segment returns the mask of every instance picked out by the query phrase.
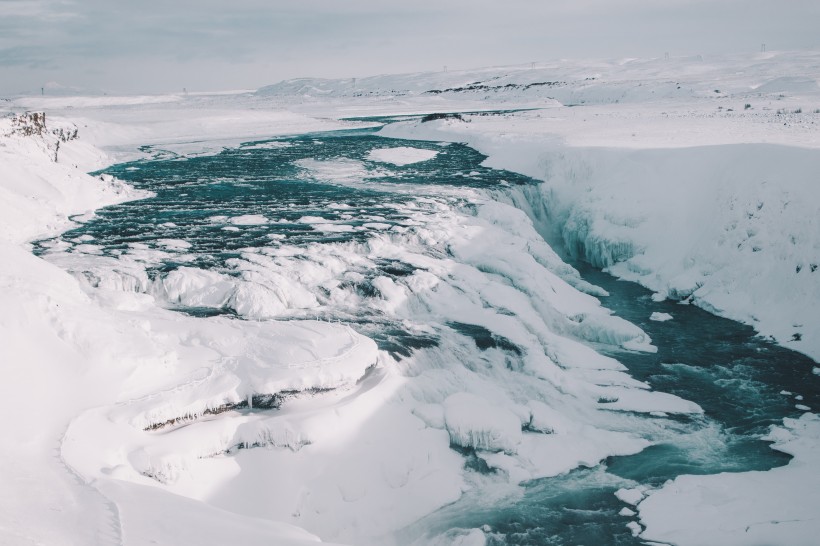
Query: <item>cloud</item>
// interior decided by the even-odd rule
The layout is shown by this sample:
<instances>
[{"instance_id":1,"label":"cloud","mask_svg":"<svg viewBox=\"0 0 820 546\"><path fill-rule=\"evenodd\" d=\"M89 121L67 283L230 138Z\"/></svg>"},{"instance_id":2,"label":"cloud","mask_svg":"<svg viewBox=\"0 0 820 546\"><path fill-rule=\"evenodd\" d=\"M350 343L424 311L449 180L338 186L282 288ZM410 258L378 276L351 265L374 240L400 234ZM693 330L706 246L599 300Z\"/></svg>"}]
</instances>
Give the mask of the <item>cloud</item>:
<instances>
[{"instance_id":1,"label":"cloud","mask_svg":"<svg viewBox=\"0 0 820 546\"><path fill-rule=\"evenodd\" d=\"M375 73L438 69L445 64L455 68L530 61L560 57L606 57L703 53L754 50L763 42L780 49L815 47L820 45L814 23L820 16L820 3L807 0L786 0L777 4L760 0L668 0L650 3L640 0L584 0L556 2L549 0L419 0L412 2L377 0L265 0L142 0L138 2L112 2L108 0L0 0L0 75L8 67L29 67L29 72L14 71L31 88L40 88L40 82L69 77L68 85L116 86L127 91L155 91L181 88L184 82L197 81L210 88L263 85L286 77L309 76L345 77ZM0 77L0 92L9 92L7 79ZM195 72L212 65L210 78ZM140 72L140 77L129 81L128 72Z\"/></svg>"}]
</instances>

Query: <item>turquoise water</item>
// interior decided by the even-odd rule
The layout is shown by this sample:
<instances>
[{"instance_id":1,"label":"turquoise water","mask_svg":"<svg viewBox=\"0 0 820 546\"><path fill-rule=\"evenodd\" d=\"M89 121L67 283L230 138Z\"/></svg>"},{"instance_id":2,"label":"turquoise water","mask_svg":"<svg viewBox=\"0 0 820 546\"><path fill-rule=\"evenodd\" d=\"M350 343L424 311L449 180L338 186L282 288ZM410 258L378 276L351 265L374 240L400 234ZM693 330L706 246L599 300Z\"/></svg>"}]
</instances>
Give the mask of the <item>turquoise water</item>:
<instances>
[{"instance_id":1,"label":"turquoise water","mask_svg":"<svg viewBox=\"0 0 820 546\"><path fill-rule=\"evenodd\" d=\"M705 468L688 458L686 453L669 446L654 446L627 460L613 460L609 465L610 471L626 477L640 476L642 481L657 485L668 478L670 472L696 474L724 471L759 470L786 463L789 457L770 448L756 438L785 417L798 417L802 412L794 407L797 402L816 409L820 400L820 390L812 370L814 362L804 355L791 351L755 335L751 327L715 316L694 306L670 302L652 302L650 292L635 284L616 280L604 273L588 267L581 270L586 279L609 290L612 295L604 300L605 305L648 332L659 349L657 354L625 353L616 357L627 366L634 377L649 382L655 389L675 394L698 403L709 417L721 424L725 450L724 455ZM649 321L648 316L654 311L670 313L675 319L665 322ZM795 400L796 395L804 396L802 400Z\"/></svg>"},{"instance_id":2,"label":"turquoise water","mask_svg":"<svg viewBox=\"0 0 820 546\"><path fill-rule=\"evenodd\" d=\"M364 241L373 234L362 226L374 222L395 227L413 223L401 206L416 201L420 182L437 191L460 188L484 188L535 183L530 179L518 174L481 167L484 156L471 148L458 144L428 142L412 143L412 147L437 151L433 159L405 166L387 165L365 160L371 149L408 145L403 141L374 136L375 128L306 135L248 143L213 155L188 157L145 146L152 159L116 165L104 170L138 188L156 193L155 197L100 209L92 221L59 237L65 243L89 236L105 256L117 257L128 251L130 245L143 244L155 248L161 239L181 239L190 244L185 263L167 259L147 269L152 278L183 266L214 270L233 276L240 275L228 262L241 257L243 249L265 247L277 240L296 246ZM354 322L358 330L374 339L381 348L401 357L418 348L436 345L435 335L410 333L365 312L357 314L318 311L314 318ZM411 274L415 267L399 260L381 260L374 268L360 269L363 279L354 282L356 291L365 297L377 294L371 279L380 276L396 279ZM317 178L299 162L306 160L345 168L353 165L358 185ZM245 225L235 231L226 231L224 222L213 222L214 217L233 217L252 214L276 218L276 223ZM313 217L346 224L362 231L321 232L298 220ZM178 310L197 316L232 313L229 309L178 306ZM34 252L42 255L53 241L40 241ZM458 206L458 196L447 198Z\"/></svg>"},{"instance_id":3,"label":"turquoise water","mask_svg":"<svg viewBox=\"0 0 820 546\"><path fill-rule=\"evenodd\" d=\"M693 421L682 419L677 433L633 456L612 457L593 469L579 469L559 477L535 480L525 485L522 495L491 503L469 496L405 530L408 538L424 533L439 534L455 527L467 529L489 525L489 544L552 545L615 545L644 544L623 526L633 519L617 515L624 505L613 495L618 489L642 484L657 486L682 474L707 474L769 469L789 463L790 456L772 449L760 437L785 417L799 417L803 412L795 408L795 395L804 396L799 402L815 409L820 403L820 391L812 372L813 360L756 336L751 327L715 316L694 306L670 302L652 302L650 291L636 284L621 281L586 264L576 264L585 279L606 289L611 295L602 299L607 307L646 330L659 350L654 354L620 351L610 353L628 367L631 375L650 384L656 390L672 393L700 404L706 415ZM666 312L675 317L669 322L649 321L652 312Z\"/></svg>"},{"instance_id":4,"label":"turquoise water","mask_svg":"<svg viewBox=\"0 0 820 546\"><path fill-rule=\"evenodd\" d=\"M155 198L109 207L98 211L95 220L62 235L64 241L87 234L104 247L104 254L116 256L132 243L152 243L158 239L183 239L193 245L190 251L198 256L192 267L222 268L227 259L238 256L240 249L268 245L272 234L285 236L290 244L329 243L367 238L367 232L320 233L298 220L306 215L336 221L347 215L344 222L355 227L372 221L373 216L385 217L381 221L393 225L409 219L391 205L412 201L415 195L398 191L389 195L378 189L356 188L314 179L297 163L301 160L331 161L340 158L361 162L370 150L378 147L401 146L403 142L378 137L365 129L250 143L209 156L187 157L150 149L160 159L116 165L104 171L140 188L156 192ZM365 164L367 182L374 187L381 181L397 186L426 182L441 186L495 187L501 184L529 184L531 180L520 175L480 167L483 156L471 148L457 144L444 145L429 143L413 143L414 147L434 150L439 153L434 159L401 167L391 165L387 176L380 176L382 166L371 163ZM274 214L281 223L244 227L229 233L208 219L222 215L231 217L246 214Z\"/></svg>"},{"instance_id":5,"label":"turquoise water","mask_svg":"<svg viewBox=\"0 0 820 546\"><path fill-rule=\"evenodd\" d=\"M185 157L151 148L152 159L113 166L105 171L136 186L155 192L156 197L101 209L93 220L59 237L68 244L85 239L100 247L101 254L118 258L135 243L155 247L160 239L179 239L191 244L183 263L170 256L151 266L149 275L159 276L183 265L236 274L228 261L240 257L243 249L268 246L279 239L297 247L367 241L369 222L401 227L412 221L405 206L434 193L459 206L459 189L499 189L536 182L518 174L481 167L484 156L464 145L386 139L374 135L372 129L315 134L250 143L209 156ZM657 485L678 475L768 469L788 463L788 456L770 449L760 437L785 417L799 416L794 395L803 395L801 403L816 409L820 399L810 359L755 336L752 329L687 305L652 301L649 292L637 285L621 282L591 267L577 264L585 279L611 292L603 304L647 331L659 349L656 354L624 352L612 353L641 381L699 404L705 411L703 418L664 419L664 432L653 437L657 444L634 456L612 458L592 469L580 469L559 477L533 481L517 493L490 503L470 495L400 532L399 538L408 542L453 529L487 526L491 544L640 544L624 526L630 520L617 514L625 506L614 497L614 490L637 483ZM330 311L327 318L345 320L400 358L419 348L436 348L438 340L436 333L417 334L379 316L352 316ZM434 159L401 167L368 161L367 153L375 147L411 146L439 152ZM451 322L444 327L472 340L480 350L501 349L511 358L525 357L512 342L478 326ZM377 290L370 282L376 275L398 280L414 271L411 265L398 259L379 262L373 270L362 270L354 288L365 296ZM227 231L225 221L214 222L214 217L232 217L260 213L278 221ZM304 217L317 217L351 226L350 232L323 232L312 229ZM673 314L674 320L654 323L647 318L655 311ZM220 314L228 309L178 309L187 313ZM35 252L46 253L54 241L41 241ZM349 170L346 180L333 180L333 172ZM314 170L317 161L333 168Z\"/></svg>"}]
</instances>

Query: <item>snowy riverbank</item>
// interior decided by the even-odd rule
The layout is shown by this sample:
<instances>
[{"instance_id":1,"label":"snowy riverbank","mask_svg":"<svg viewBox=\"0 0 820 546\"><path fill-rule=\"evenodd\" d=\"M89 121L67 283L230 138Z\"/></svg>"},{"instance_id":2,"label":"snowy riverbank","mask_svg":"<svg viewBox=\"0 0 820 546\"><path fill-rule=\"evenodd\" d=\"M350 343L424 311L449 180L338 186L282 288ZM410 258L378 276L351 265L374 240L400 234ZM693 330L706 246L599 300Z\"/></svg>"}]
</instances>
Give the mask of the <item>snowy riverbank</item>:
<instances>
[{"instance_id":1,"label":"snowy riverbank","mask_svg":"<svg viewBox=\"0 0 820 546\"><path fill-rule=\"evenodd\" d=\"M707 66L687 61L537 67L362 80L355 96L343 82L321 82L319 98L302 81L235 96L143 98L21 98L11 105L48 108L47 134L11 135L11 123L0 127L0 283L7 289L0 331L0 360L5 366L0 399L5 437L15 439L0 454L0 479L11 491L0 503L0 531L17 543L256 543L301 544L319 539L383 543L399 530L471 491L513 491L520 483L643 450L673 422L701 415L698 405L648 388L628 375L622 365L583 343L652 352L648 335L602 307L591 287L542 240L566 241L577 254L656 291L658 297L680 297L735 319L817 359L820 290L817 174L820 170L815 55L731 59ZM153 260L185 259L185 242L131 248L118 259L100 256L91 241L72 241L43 260L32 255L26 241L63 231L103 206L145 196L111 179L83 174L108 162L144 156L186 158L255 138L362 126L331 116L504 108L549 105L548 110L389 125L381 134L468 143L489 156L485 164L534 176L544 184L493 191L433 189L416 201L389 204L404 223L370 218L368 243L299 246L275 239L264 249L244 249L233 276L185 267L156 280L144 274ZM800 507L816 505L816 490L802 487L817 462L817 419L809 414L771 432L777 448L796 455L789 465L769 472L677 478L637 505L647 539L683 544L711 543L728 521L738 545L764 539L796 544L817 532ZM280 323L267 318L308 318L317 311L366 309L421 336L438 336L438 348L423 348L398 361L343 325L307 320ZM431 160L442 151L374 146L361 160L300 161L305 178L356 186L371 160L386 177L392 168ZM176 298L219 308L228 301L240 319L194 317L162 308ZM369 269L390 260L413 265L410 274L377 276L366 293L354 289ZM279 220L273 211L233 217L226 229L249 229ZM345 221L305 216L303 222L316 232L353 230ZM51 110L67 116L69 111L81 138L56 142L67 122L51 123ZM696 537L677 523L697 517L702 533ZM474 528L457 537L485 542L484 532ZM803 75L783 79L775 75L798 68ZM484 473L469 470L462 449ZM468 335L485 334L484 347ZM704 505L720 514L709 520ZM798 522L779 524L790 513ZM670 510L689 518L669 519Z\"/></svg>"},{"instance_id":2,"label":"snowy riverbank","mask_svg":"<svg viewBox=\"0 0 820 546\"><path fill-rule=\"evenodd\" d=\"M746 66L744 86L732 75L734 89L717 108L713 100L650 101L639 109L593 106L568 112L550 111L390 124L382 132L385 136L465 142L489 156L486 165L517 171L545 181L536 191L522 191L510 199L531 216L548 239L563 242L571 254L656 291L656 299L672 298L694 303L712 312L750 324L761 333L816 360L820 357L820 228L818 212L820 208L820 119L817 64L805 75L791 75L788 63L778 67L790 75L780 78L756 74ZM801 509L816 504L815 488L806 486L807 473L819 464L816 417L811 414L773 430L774 447L796 456L788 466L769 472L680 477L649 496L638 508L646 539L677 544L753 544L761 541L774 544L811 544L815 533L812 515ZM751 116L726 111L728 104L739 112L741 104L760 110ZM779 101L809 104L805 110L778 105ZM722 80L712 84L726 89Z\"/></svg>"},{"instance_id":3,"label":"snowy riverbank","mask_svg":"<svg viewBox=\"0 0 820 546\"><path fill-rule=\"evenodd\" d=\"M818 360L820 352L820 251L819 194L816 173L820 171L820 148L765 144L745 143L704 146L694 134L687 146L653 149L620 148L614 139L607 147L569 146L541 114L524 113L497 118L478 116L425 123L408 122L386 126L384 136L465 142L489 156L486 165L520 172L546 182L535 191L528 189L514 199L516 205L527 210L549 239L563 243L570 253L620 277L640 283L656 292L656 297L689 301L719 315L750 324L762 334Z\"/></svg>"},{"instance_id":4,"label":"snowy riverbank","mask_svg":"<svg viewBox=\"0 0 820 546\"><path fill-rule=\"evenodd\" d=\"M94 443L87 438L79 445L66 430L78 416L95 407L127 407L151 402L172 417L200 415L206 409L244 401L251 393L264 393L273 375L289 389L338 386L358 380L378 359L373 343L343 327L328 324L264 325L249 330L224 319L198 320L154 307L149 298L124 293L94 298L81 290L76 278L31 254L24 241L57 233L71 225L71 216L91 213L96 208L146 196L110 178L97 179L84 173L95 165L100 165L106 156L82 140L62 141L54 161L58 138L52 131L72 124L50 121L30 135L19 132L7 118L0 127L1 218L0 281L5 293L0 328L0 356L4 377L0 399L3 435L10 440L0 454L0 478L7 493L0 502L3 540L17 544L120 544L143 544L153 540L209 544L238 540L249 544L274 539L283 544L301 544L318 540L295 527L232 514L128 481L112 480L124 442L88 457ZM195 391L187 406L175 407L162 402L162 392ZM233 366L232 373L214 374L214 369L252 354L263 350L270 358ZM83 463L111 456L111 466L88 469ZM105 415L93 438L99 438L112 417ZM301 364L271 371L271 363ZM147 420L166 419L155 411Z\"/></svg>"}]
</instances>

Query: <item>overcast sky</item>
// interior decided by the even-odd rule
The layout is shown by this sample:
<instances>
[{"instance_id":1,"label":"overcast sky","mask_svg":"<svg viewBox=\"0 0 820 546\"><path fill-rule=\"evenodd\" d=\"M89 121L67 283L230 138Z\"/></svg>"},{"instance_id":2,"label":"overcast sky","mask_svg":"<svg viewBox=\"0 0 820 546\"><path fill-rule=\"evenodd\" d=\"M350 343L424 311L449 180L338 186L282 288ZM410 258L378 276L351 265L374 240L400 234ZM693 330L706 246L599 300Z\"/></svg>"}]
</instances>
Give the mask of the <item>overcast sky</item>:
<instances>
[{"instance_id":1,"label":"overcast sky","mask_svg":"<svg viewBox=\"0 0 820 546\"><path fill-rule=\"evenodd\" d=\"M68 86L127 93L255 88L292 77L359 77L382 73L465 68L566 58L607 58L728 53L758 51L764 41L769 49L820 49L820 0L497 0L420 0L399 2L388 0L95 0L0 0L0 94L31 92L52 81Z\"/></svg>"}]
</instances>

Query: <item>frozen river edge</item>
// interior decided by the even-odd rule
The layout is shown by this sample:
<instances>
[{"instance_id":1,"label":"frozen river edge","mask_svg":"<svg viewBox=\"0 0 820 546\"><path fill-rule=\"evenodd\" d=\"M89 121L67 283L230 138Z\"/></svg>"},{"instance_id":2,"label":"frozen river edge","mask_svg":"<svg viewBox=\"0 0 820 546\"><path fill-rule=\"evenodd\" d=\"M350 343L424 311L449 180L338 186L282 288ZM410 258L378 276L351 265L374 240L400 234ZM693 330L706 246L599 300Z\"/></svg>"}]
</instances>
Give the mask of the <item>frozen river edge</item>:
<instances>
[{"instance_id":1,"label":"frozen river edge","mask_svg":"<svg viewBox=\"0 0 820 546\"><path fill-rule=\"evenodd\" d=\"M48 404L39 410L22 413L15 422L4 423L12 436L29 437L31 429L43 431L29 443L12 447L4 454L8 476L30 485L27 492L2 506L16 524L11 527L19 540L45 540L59 544L64 536L79 537L90 543L119 542L125 535L139 544L141 531L156 514L145 508L153 503L164 506L165 511L189 515L192 526L202 528L199 536L185 537L207 543L219 537L244 533L249 542L274 534L295 542L313 539L298 530L284 526L280 528L258 520L228 517L225 511L204 512L202 503L161 495L154 489L126 488L99 475L96 484L110 498L122 498L118 508L96 495L92 489L72 483L61 466L44 455L55 446L54 439L62 436L70 416L94 407L100 408L142 398L151 390L150 379L133 372L139 368L161 374L175 368L184 378L167 386L200 384L209 377L192 368L187 371L178 367L180 361L192 362L214 349L208 345L223 333L217 321L212 332L199 332L195 337L180 334L190 327L171 315L153 315L149 300L111 295L104 303L91 300L77 288L75 280L18 248L24 241L66 228L67 216L137 196L109 179L101 191L99 182L77 172L89 171L94 150L77 141L64 144L60 163L48 164L48 139L32 145L21 139L6 141L3 167L23 184L11 188L5 233L9 242L3 244L4 261L3 282L9 288L8 308L13 311L2 326L3 361L21 363L15 367L16 381L8 385L4 394L7 414L26 405L31 391L41 393L41 398L60 404L62 416L49 415ZM678 502L676 510L693 514L719 534L719 527L726 527L724 541L742 544L757 537L773 542L801 544L800 539L813 535L812 523L795 509L799 505L812 506L813 499L790 493L801 489L815 464L817 428L812 414L798 421L790 421L771 435L777 446L797 456L788 467L769 472L681 479L653 494L639 506L642 522L647 525L646 538L684 544L711 543L714 534L701 531L695 536L667 519L669 507ZM539 143L519 140L512 143L493 137L494 127L477 136L472 144L491 155L489 162L543 178L544 155ZM617 237L590 229L577 248L588 258L600 257L602 266L613 256L613 249L628 249L636 244L628 230L634 222L633 211L610 199L619 212ZM538 211L527 202L516 203L537 222L548 214L574 220L578 226L596 219L595 204L573 201L573 194L559 185L553 191L562 208ZM633 259L624 273L663 294L670 295L668 279L656 275L650 255L646 260ZM569 155L568 162L553 161L559 172L579 172L601 164L618 167L620 163L595 152L581 155L558 148ZM56 485L52 504L62 509L53 526L39 526L31 519L46 496L46 489L35 484L52 481ZM181 415L202 413L201 398L197 395L194 405L168 408L167 413L149 415L143 411L132 424L145 428ZM61 449L75 460L92 460L70 439L87 424L100 431L101 422L93 423L93 409L73 429ZM713 520L697 514L698 508L710 507L709 499L726 499L726 506L742 514L728 525L723 513ZM424 129L436 128L436 135L419 134L419 138L468 141L456 122L438 122ZM799 157L781 150L777 164L788 158L797 173L808 170L815 160L808 154ZM99 521L111 522L105 530L89 528L80 521L80 512L68 507L80 504ZM132 479L127 473L136 461L126 459L122 466L107 463L103 476ZM355 382L373 362L369 357L357 358L345 380ZM299 445L293 430L284 428L265 433L285 445ZM771 222L771 218L754 218L758 201L740 202L737 209L742 217L750 210L754 221ZM699 277L682 278L673 288L681 294L699 283ZM171 521L158 526L158 532L178 539L179 529ZM112 317L124 311L137 314L149 312L143 319L123 321ZM757 502L761 490L777 491L769 504ZM353 484L347 484L344 495L355 500L362 492ZM463 486L453 481L443 498L453 498ZM789 330L796 324L813 324L810 320L789 316ZM423 417L433 424L441 417L432 407ZM99 474L100 467L84 470L80 464L75 469L80 475ZM724 307L713 306L713 310L732 316L730 299ZM805 182L798 181L792 192L806 195ZM250 393L238 390L232 395L238 404ZM441 456L456 467L460 460L442 451ZM811 257L801 268L806 280L811 271ZM538 164L530 165L514 164L527 155ZM782 196L775 194L762 207L765 211ZM761 301L752 301L747 308L741 307L736 316L759 305ZM794 331L770 331L788 340ZM188 496L207 496L211 492L189 490ZM767 479L786 484L781 488L770 488ZM797 225L811 236L811 224ZM668 253L655 257L657 264L669 258ZM148 470L160 477L165 470L159 468ZM565 240L574 236L571 230L560 234ZM114 443L120 440L112 429L109 439ZM753 240L746 245L751 254L752 248L760 242ZM156 460L156 454L147 453L144 461ZM303 120L315 130L320 122ZM105 453L110 462L122 455ZM121 368L111 369L111 360L120 362ZM814 201L807 199L801 206L811 208ZM733 286L731 274L722 285ZM619 177L628 178L629 170L620 172ZM641 498L642 491L625 498ZM383 381L377 374L368 381ZM458 406L470 409L469 400ZM219 529L213 527L214 520L220 520ZM498 429L507 430L500 419ZM221 393L232 387L221 385ZM419 515L430 508L419 507ZM797 521L785 524L788 516ZM348 345L340 337L340 347ZM458 415L458 408L454 408L453 419ZM755 511L748 510L754 500ZM600 184L593 175L592 184ZM816 285L809 282L806 291ZM787 310L797 307L783 304ZM66 363L55 368L54 362ZM812 302L811 294L803 300ZM697 491L709 492L699 497ZM614 240L619 246L608 244Z\"/></svg>"},{"instance_id":2,"label":"frozen river edge","mask_svg":"<svg viewBox=\"0 0 820 546\"><path fill-rule=\"evenodd\" d=\"M567 147L545 135L544 124L526 114L505 127L505 121L479 116L422 123L408 121L387 125L380 133L397 138L464 142L489 156L484 164L517 172L546 181L542 186L511 201L527 213L548 240L564 242L574 258L583 259L623 279L639 283L656 292L653 298L660 302L669 297L694 303L713 313L744 322L786 346L804 352L816 361L820 351L816 325L820 323L820 281L807 275L795 280L803 260L818 251L817 224L818 195L814 175L820 168L820 150L748 144L710 146L652 151L605 148ZM812 544L818 525L813 509L820 497L816 492L820 482L814 469L820 465L820 418L808 412L799 419L787 419L769 435L772 447L795 457L787 466L766 472L729 473L707 476L681 476L654 492L638 489L618 498L635 505L642 527L634 528L645 540L682 545L737 544ZM798 205L800 211L786 210L793 195L809 197ZM804 344L799 329L808 324L813 339ZM783 248L780 241L801 239L802 247ZM763 215L760 210L780 206L781 210ZM778 252L759 253L764 247Z\"/></svg>"}]
</instances>

